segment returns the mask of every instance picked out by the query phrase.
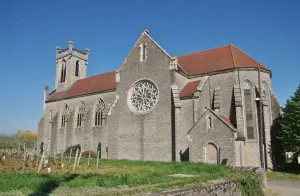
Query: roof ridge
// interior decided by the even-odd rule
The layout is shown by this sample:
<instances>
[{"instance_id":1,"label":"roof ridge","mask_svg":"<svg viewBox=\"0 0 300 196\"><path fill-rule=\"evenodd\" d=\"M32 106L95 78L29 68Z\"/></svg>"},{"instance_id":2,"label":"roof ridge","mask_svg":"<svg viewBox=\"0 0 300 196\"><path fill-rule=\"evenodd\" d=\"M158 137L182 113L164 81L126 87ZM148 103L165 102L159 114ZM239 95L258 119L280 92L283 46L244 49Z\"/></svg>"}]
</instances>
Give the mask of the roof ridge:
<instances>
[{"instance_id":1,"label":"roof ridge","mask_svg":"<svg viewBox=\"0 0 300 196\"><path fill-rule=\"evenodd\" d=\"M233 63L233 66L235 69L236 65L235 67L235 62L234 57L232 51L232 47L235 47L230 43L229 42L229 47L232 59Z\"/></svg>"},{"instance_id":2,"label":"roof ridge","mask_svg":"<svg viewBox=\"0 0 300 196\"><path fill-rule=\"evenodd\" d=\"M166 50L161 47L163 46L161 46L150 36L148 32L143 31L142 34L146 35L157 47L161 49L163 53L165 53L171 60L172 58L172 57Z\"/></svg>"},{"instance_id":3,"label":"roof ridge","mask_svg":"<svg viewBox=\"0 0 300 196\"><path fill-rule=\"evenodd\" d=\"M257 66L258 67L258 65L257 65L250 59L249 58L250 56L238 48L232 45L234 49L235 49L241 54L245 56L245 57L248 61L249 62L252 64L254 65L252 66ZM260 64L259 61L258 63Z\"/></svg>"},{"instance_id":4,"label":"roof ridge","mask_svg":"<svg viewBox=\"0 0 300 196\"><path fill-rule=\"evenodd\" d=\"M187 132L186 134L189 134L198 123L208 111L209 111L219 119L226 125L234 132L237 132L236 128L235 128L226 122L220 115L216 113L210 108L206 108L205 112L204 112L200 117Z\"/></svg>"},{"instance_id":5,"label":"roof ridge","mask_svg":"<svg viewBox=\"0 0 300 196\"><path fill-rule=\"evenodd\" d=\"M211 50L218 49L226 47L228 47L228 45L225 45L221 46L208 49L198 51L185 54L176 56L177 57L181 57L190 55L202 52L205 52Z\"/></svg>"},{"instance_id":6,"label":"roof ridge","mask_svg":"<svg viewBox=\"0 0 300 196\"><path fill-rule=\"evenodd\" d=\"M237 131L234 127L224 120L222 116L221 115L216 113L215 111L210 108L208 108L206 109L211 111L210 112L214 114L216 116L225 124L234 131L236 132Z\"/></svg>"}]
</instances>

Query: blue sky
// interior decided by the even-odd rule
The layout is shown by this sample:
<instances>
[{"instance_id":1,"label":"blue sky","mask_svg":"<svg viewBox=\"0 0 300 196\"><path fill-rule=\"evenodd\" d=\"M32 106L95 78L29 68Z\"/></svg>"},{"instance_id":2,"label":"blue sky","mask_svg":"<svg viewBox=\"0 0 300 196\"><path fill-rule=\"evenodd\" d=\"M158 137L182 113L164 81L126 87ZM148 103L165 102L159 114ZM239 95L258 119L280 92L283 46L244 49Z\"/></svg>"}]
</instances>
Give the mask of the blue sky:
<instances>
[{"instance_id":1,"label":"blue sky","mask_svg":"<svg viewBox=\"0 0 300 196\"><path fill-rule=\"evenodd\" d=\"M37 130L37 124L42 114L43 102L43 88L46 84L53 90L55 74L55 46L66 48L69 40L74 40L76 48L81 49L87 48L91 49L87 71L88 76L117 69L124 59L144 28L148 29L152 37L167 51L173 56L225 45L232 43L265 65L272 70L272 87L281 103L284 104L286 99L293 94L300 81L300 24L300 4L297 0L287 1L195 1L156 0L146 1L97 1L57 0L45 1L21 0L2 1L0 8L0 63L1 67L0 78L0 133L13 133L20 129Z\"/></svg>"}]
</instances>

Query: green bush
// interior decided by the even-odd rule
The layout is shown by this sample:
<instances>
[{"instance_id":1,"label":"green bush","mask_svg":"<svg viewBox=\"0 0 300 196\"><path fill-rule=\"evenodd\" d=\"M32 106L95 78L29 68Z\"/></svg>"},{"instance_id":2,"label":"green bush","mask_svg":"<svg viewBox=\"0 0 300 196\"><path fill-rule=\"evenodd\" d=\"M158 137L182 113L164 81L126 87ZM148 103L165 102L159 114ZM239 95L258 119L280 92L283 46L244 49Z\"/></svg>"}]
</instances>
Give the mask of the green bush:
<instances>
[{"instance_id":1,"label":"green bush","mask_svg":"<svg viewBox=\"0 0 300 196\"><path fill-rule=\"evenodd\" d=\"M78 148L80 153L81 149L81 148L80 144L76 144L78 145L70 146L65 150L64 155L65 156L69 156L72 148L72 155L70 156L75 157L76 156L76 152Z\"/></svg>"},{"instance_id":2,"label":"green bush","mask_svg":"<svg viewBox=\"0 0 300 196\"><path fill-rule=\"evenodd\" d=\"M84 158L88 158L89 156L89 150L85 151L84 151L81 156ZM97 158L97 153L93 151L90 152L90 157L93 158Z\"/></svg>"}]
</instances>

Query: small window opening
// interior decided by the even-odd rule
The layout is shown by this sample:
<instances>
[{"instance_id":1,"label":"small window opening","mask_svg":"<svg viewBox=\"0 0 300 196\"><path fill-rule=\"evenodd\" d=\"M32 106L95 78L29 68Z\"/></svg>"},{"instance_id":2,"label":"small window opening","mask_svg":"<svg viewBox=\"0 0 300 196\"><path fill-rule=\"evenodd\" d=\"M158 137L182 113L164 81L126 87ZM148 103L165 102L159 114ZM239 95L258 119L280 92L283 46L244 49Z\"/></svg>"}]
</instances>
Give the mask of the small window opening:
<instances>
[{"instance_id":1,"label":"small window opening","mask_svg":"<svg viewBox=\"0 0 300 196\"><path fill-rule=\"evenodd\" d=\"M62 62L61 72L61 76L60 83L64 83L66 78L66 62L64 59Z\"/></svg>"},{"instance_id":2,"label":"small window opening","mask_svg":"<svg viewBox=\"0 0 300 196\"><path fill-rule=\"evenodd\" d=\"M147 47L146 43L142 43L140 46L140 60L141 62L146 60L147 56Z\"/></svg>"},{"instance_id":3,"label":"small window opening","mask_svg":"<svg viewBox=\"0 0 300 196\"><path fill-rule=\"evenodd\" d=\"M208 125L211 130L212 127L212 118L210 116L208 119Z\"/></svg>"},{"instance_id":4,"label":"small window opening","mask_svg":"<svg viewBox=\"0 0 300 196\"><path fill-rule=\"evenodd\" d=\"M65 127L66 123L66 119L65 115L62 115L61 120L61 127Z\"/></svg>"},{"instance_id":5,"label":"small window opening","mask_svg":"<svg viewBox=\"0 0 300 196\"><path fill-rule=\"evenodd\" d=\"M78 78L79 74L79 60L77 60L76 63L75 72L75 76L77 76Z\"/></svg>"}]
</instances>

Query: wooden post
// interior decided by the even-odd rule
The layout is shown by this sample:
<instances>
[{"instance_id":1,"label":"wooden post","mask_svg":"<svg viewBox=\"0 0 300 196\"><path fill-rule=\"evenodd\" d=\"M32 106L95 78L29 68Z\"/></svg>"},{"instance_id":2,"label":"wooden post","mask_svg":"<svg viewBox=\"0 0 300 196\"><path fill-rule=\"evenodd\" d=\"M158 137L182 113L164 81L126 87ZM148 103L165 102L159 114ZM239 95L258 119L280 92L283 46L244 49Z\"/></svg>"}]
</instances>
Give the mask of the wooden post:
<instances>
[{"instance_id":1,"label":"wooden post","mask_svg":"<svg viewBox=\"0 0 300 196\"><path fill-rule=\"evenodd\" d=\"M97 162L96 167L98 170L99 158L99 151L97 151Z\"/></svg>"},{"instance_id":2,"label":"wooden post","mask_svg":"<svg viewBox=\"0 0 300 196\"><path fill-rule=\"evenodd\" d=\"M42 165L45 155L45 151L43 151L42 156L40 160L37 172L39 173L42 167Z\"/></svg>"},{"instance_id":3,"label":"wooden post","mask_svg":"<svg viewBox=\"0 0 300 196\"><path fill-rule=\"evenodd\" d=\"M53 155L53 160L54 164L56 164L56 149Z\"/></svg>"},{"instance_id":4,"label":"wooden post","mask_svg":"<svg viewBox=\"0 0 300 196\"><path fill-rule=\"evenodd\" d=\"M73 147L72 149L71 147L69 158L69 165L70 165L72 154Z\"/></svg>"},{"instance_id":5,"label":"wooden post","mask_svg":"<svg viewBox=\"0 0 300 196\"><path fill-rule=\"evenodd\" d=\"M61 155L61 165L63 162L63 152Z\"/></svg>"},{"instance_id":6,"label":"wooden post","mask_svg":"<svg viewBox=\"0 0 300 196\"><path fill-rule=\"evenodd\" d=\"M25 154L26 148L26 143L24 143L23 148Z\"/></svg>"},{"instance_id":7,"label":"wooden post","mask_svg":"<svg viewBox=\"0 0 300 196\"><path fill-rule=\"evenodd\" d=\"M88 168L90 165L90 159L91 151L89 150L88 163Z\"/></svg>"},{"instance_id":8,"label":"wooden post","mask_svg":"<svg viewBox=\"0 0 300 196\"><path fill-rule=\"evenodd\" d=\"M79 165L81 158L82 155L82 151L80 151L80 156L79 156L77 165Z\"/></svg>"},{"instance_id":9,"label":"wooden post","mask_svg":"<svg viewBox=\"0 0 300 196\"><path fill-rule=\"evenodd\" d=\"M77 148L75 156L75 160L73 166L73 170L74 172L77 164L77 159L78 155L79 151L78 153L79 149Z\"/></svg>"},{"instance_id":10,"label":"wooden post","mask_svg":"<svg viewBox=\"0 0 300 196\"><path fill-rule=\"evenodd\" d=\"M26 161L26 152L24 150L24 155L23 162L24 168L26 164L25 165Z\"/></svg>"}]
</instances>

